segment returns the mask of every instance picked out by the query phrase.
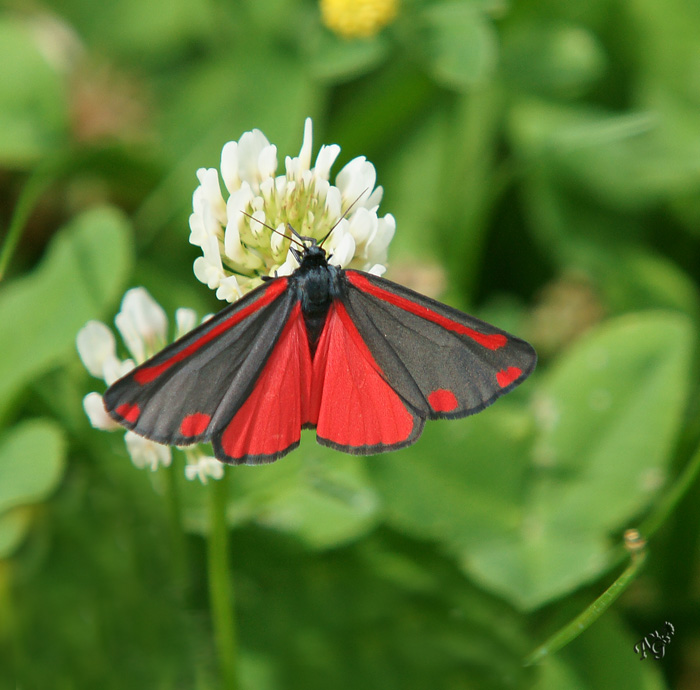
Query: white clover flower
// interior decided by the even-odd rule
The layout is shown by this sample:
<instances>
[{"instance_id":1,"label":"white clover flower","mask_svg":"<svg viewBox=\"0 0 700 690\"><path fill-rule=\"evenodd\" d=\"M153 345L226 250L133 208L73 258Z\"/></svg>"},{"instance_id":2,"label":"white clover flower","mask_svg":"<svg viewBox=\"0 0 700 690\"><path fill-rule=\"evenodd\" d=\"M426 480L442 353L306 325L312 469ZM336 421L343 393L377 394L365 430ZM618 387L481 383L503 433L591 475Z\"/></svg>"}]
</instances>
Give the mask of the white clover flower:
<instances>
[{"instance_id":1,"label":"white clover flower","mask_svg":"<svg viewBox=\"0 0 700 690\"><path fill-rule=\"evenodd\" d=\"M115 322L125 344L133 359L120 360L116 354L116 339L111 330L103 323L91 320L78 332L76 340L79 355L88 372L109 385L165 346L168 323L165 313L144 288L135 288L125 293L120 311L115 318ZM126 446L134 465L140 468L149 467L155 471L160 465L169 466L172 459L170 447L143 438L127 430L125 437ZM124 430L105 411L102 395L92 391L83 399L83 406L92 426L97 429L109 431ZM197 317L192 310L180 309L177 313L178 332L182 334L194 326Z\"/></svg>"},{"instance_id":2,"label":"white clover flower","mask_svg":"<svg viewBox=\"0 0 700 690\"><path fill-rule=\"evenodd\" d=\"M201 451L191 451L187 450L188 463L185 467L185 475L188 480L192 481L198 479L205 485L210 477L217 480L223 479L224 474L224 466L218 459L212 456L203 454Z\"/></svg>"},{"instance_id":3,"label":"white clover flower","mask_svg":"<svg viewBox=\"0 0 700 690\"><path fill-rule=\"evenodd\" d=\"M343 268L351 267L381 275L385 270L388 246L395 231L395 221L391 213L378 218L377 211L383 192L382 187L376 187L376 169L365 157L357 157L340 170L333 185L329 182L330 170L341 149L336 144L321 146L312 168L312 119L306 118L301 150L296 158L285 157L285 174L276 174L278 166L277 148L257 129L244 133L240 140L227 143L222 150L220 174L227 197L223 194L218 171L212 168L196 171L200 183L193 195L193 212L190 218L190 242L202 249L202 255L194 262L194 273L198 280L217 292L217 298L232 302L261 283L263 276L288 275L299 265L289 250L291 242L269 228L288 234L287 225L291 225L299 234L320 240L335 226L324 247L330 255L329 262Z\"/></svg>"},{"instance_id":4,"label":"white clover flower","mask_svg":"<svg viewBox=\"0 0 700 690\"><path fill-rule=\"evenodd\" d=\"M156 471L161 464L165 467L171 466L172 458L171 448L166 445L159 444L144 438L128 430L125 434L125 443L128 451L133 463L137 468L142 469L149 467L152 471Z\"/></svg>"},{"instance_id":5,"label":"white clover flower","mask_svg":"<svg viewBox=\"0 0 700 690\"><path fill-rule=\"evenodd\" d=\"M138 365L163 348L165 344L168 324L165 312L144 288L140 287L128 290L123 297L120 311L115 318L115 323L129 351Z\"/></svg>"}]
</instances>

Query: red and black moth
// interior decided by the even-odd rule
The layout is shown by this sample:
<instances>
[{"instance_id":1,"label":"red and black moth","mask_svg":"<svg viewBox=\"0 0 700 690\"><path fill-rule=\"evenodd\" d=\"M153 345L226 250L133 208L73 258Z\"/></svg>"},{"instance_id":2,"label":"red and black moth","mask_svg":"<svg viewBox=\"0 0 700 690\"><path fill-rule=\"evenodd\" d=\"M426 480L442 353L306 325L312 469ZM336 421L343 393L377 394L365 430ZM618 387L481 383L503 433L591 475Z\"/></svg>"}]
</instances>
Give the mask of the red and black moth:
<instances>
[{"instance_id":1,"label":"red and black moth","mask_svg":"<svg viewBox=\"0 0 700 690\"><path fill-rule=\"evenodd\" d=\"M162 444L181 445L212 441L215 456L224 463L255 464L275 461L298 446L302 428L315 428L319 443L351 454L371 454L399 449L417 441L426 419L462 417L479 412L526 379L535 368L537 356L530 344L471 316L377 276L328 264L325 250L313 239L296 235L303 241L303 251L292 250L301 265L289 276L269 280L114 383L104 394L105 409L114 419L137 434Z\"/></svg>"}]
</instances>

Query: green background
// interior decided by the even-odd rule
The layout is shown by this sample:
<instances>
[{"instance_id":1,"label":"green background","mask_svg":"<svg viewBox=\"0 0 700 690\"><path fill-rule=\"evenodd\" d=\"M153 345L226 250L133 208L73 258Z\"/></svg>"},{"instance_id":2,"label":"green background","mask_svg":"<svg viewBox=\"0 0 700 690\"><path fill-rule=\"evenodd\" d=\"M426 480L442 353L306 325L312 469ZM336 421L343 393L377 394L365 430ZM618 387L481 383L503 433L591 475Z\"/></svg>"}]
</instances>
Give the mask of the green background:
<instances>
[{"instance_id":1,"label":"green background","mask_svg":"<svg viewBox=\"0 0 700 690\"><path fill-rule=\"evenodd\" d=\"M337 142L343 149L334 171L359 154L374 162L385 193L380 211L398 219L388 277L436 296L532 341L541 356L537 371L524 386L475 418L429 423L416 446L378 457L352 458L318 446L307 431L299 450L270 466L231 468L226 475L241 684L244 689L382 688L691 690L700 678L699 486L695 483L666 511L673 482L696 454L700 437L696 343L700 249L700 8L693 0L592 0L581 4L546 0L405 0L394 23L375 38L343 41L322 28L316 3L287 0L107 0L53 0L30 7L10 2L0 13L0 224L3 232L7 271L0 284L0 688L220 688L206 586L207 493L210 487L184 481L184 457L176 454L174 471L187 534L183 552L171 530L165 472L138 471L128 460L121 435L92 430L82 410L82 397L102 384L89 378L75 352L75 333L90 318L111 322L126 288L143 284L169 312L186 305L206 314L221 307L193 275L187 223L197 167L217 167L222 145L256 126L286 155L297 155L305 117L313 116L315 145ZM592 602L620 574L622 533L657 515L645 569L615 605L564 650L526 668L524 656ZM669 620L677 631L662 660L638 660L633 644Z\"/></svg>"}]
</instances>

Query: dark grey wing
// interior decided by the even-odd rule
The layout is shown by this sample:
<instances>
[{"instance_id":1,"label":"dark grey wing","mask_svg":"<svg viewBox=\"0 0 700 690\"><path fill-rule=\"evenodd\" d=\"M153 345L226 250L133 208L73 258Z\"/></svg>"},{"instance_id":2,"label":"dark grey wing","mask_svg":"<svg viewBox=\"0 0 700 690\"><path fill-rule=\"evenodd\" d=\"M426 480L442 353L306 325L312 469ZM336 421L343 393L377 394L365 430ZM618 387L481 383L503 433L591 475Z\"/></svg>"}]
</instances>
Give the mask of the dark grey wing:
<instances>
[{"instance_id":1,"label":"dark grey wing","mask_svg":"<svg viewBox=\"0 0 700 690\"><path fill-rule=\"evenodd\" d=\"M403 399L424 418L455 418L477 413L524 381L534 370L537 360L535 349L526 342L476 318L385 279L358 271L346 270L347 294L342 300L356 327L382 371L386 380Z\"/></svg>"},{"instance_id":2,"label":"dark grey wing","mask_svg":"<svg viewBox=\"0 0 700 690\"><path fill-rule=\"evenodd\" d=\"M116 421L140 435L157 442L172 445L184 445L211 440L228 424L249 396L298 300L289 288L287 278L279 278L266 283L222 311L124 376L108 388L104 396L105 409Z\"/></svg>"}]
</instances>

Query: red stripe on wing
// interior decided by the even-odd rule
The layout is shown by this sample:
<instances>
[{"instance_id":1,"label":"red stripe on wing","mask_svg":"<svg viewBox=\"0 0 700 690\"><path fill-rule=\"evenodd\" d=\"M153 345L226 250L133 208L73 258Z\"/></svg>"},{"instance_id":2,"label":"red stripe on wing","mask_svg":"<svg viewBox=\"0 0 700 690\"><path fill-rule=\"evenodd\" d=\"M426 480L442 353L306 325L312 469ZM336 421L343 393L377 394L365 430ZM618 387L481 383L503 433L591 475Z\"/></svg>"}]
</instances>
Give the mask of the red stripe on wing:
<instances>
[{"instance_id":1,"label":"red stripe on wing","mask_svg":"<svg viewBox=\"0 0 700 690\"><path fill-rule=\"evenodd\" d=\"M316 351L313 363L313 377L308 422L316 426L319 439L351 451L370 452L404 444L416 431L416 420L402 400L385 380L379 367L341 302L337 300L331 306Z\"/></svg>"},{"instance_id":2,"label":"red stripe on wing","mask_svg":"<svg viewBox=\"0 0 700 690\"><path fill-rule=\"evenodd\" d=\"M308 405L312 367L307 335L301 310L301 306L298 302L292 311L281 335L247 399L224 429L218 442L225 455L236 461L250 460L254 462L274 460L298 444Z\"/></svg>"},{"instance_id":3,"label":"red stripe on wing","mask_svg":"<svg viewBox=\"0 0 700 690\"><path fill-rule=\"evenodd\" d=\"M163 362L149 367L142 367L134 372L133 377L136 382L142 385L151 382L176 363L183 360L217 337L243 320L259 309L271 303L287 288L288 280L284 277L270 283L268 288L259 299L233 314L229 318L207 331L198 339Z\"/></svg>"},{"instance_id":4,"label":"red stripe on wing","mask_svg":"<svg viewBox=\"0 0 700 690\"><path fill-rule=\"evenodd\" d=\"M359 289L406 311L437 324L453 332L467 336L479 344L491 350L496 350L506 345L507 337L501 334L484 334L435 312L427 307L383 289L372 283L364 276L353 271L348 271L345 275L349 282Z\"/></svg>"}]
</instances>

